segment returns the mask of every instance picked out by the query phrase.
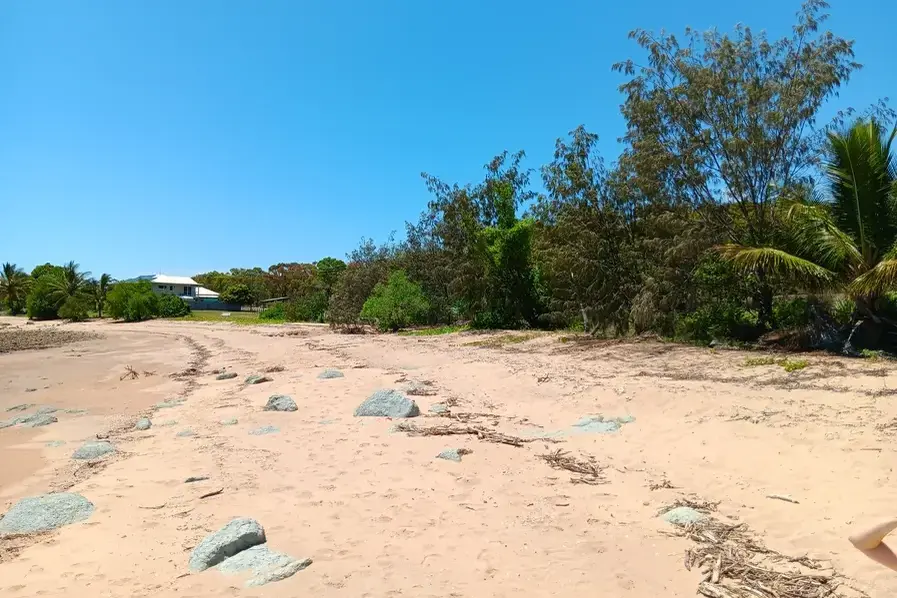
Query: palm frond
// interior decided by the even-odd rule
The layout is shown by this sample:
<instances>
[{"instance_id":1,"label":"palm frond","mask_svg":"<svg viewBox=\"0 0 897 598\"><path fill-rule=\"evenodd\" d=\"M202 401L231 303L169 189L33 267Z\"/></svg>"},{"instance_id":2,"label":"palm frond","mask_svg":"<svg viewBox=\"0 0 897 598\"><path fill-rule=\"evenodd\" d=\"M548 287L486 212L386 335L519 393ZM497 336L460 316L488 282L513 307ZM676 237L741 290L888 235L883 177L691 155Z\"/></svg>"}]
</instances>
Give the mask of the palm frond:
<instances>
[{"instance_id":1,"label":"palm frond","mask_svg":"<svg viewBox=\"0 0 897 598\"><path fill-rule=\"evenodd\" d=\"M749 247L733 244L728 244L716 248L723 259L731 263L737 269L745 272L774 274L808 287L817 288L833 287L837 282L837 277L835 273L813 262L791 254L783 250L770 247Z\"/></svg>"},{"instance_id":2,"label":"palm frond","mask_svg":"<svg viewBox=\"0 0 897 598\"><path fill-rule=\"evenodd\" d=\"M786 198L779 201L784 212L782 219L787 226L793 245L800 248L800 252L813 261L833 272L839 272L847 270L859 271L864 269L864 262L862 254L853 238L838 227L832 217L828 206L823 203L794 198Z\"/></svg>"},{"instance_id":3,"label":"palm frond","mask_svg":"<svg viewBox=\"0 0 897 598\"><path fill-rule=\"evenodd\" d=\"M848 289L849 293L854 297L861 297L878 295L891 290L897 290L897 259L892 258L880 261L875 267L862 275L858 277L849 284Z\"/></svg>"}]
</instances>

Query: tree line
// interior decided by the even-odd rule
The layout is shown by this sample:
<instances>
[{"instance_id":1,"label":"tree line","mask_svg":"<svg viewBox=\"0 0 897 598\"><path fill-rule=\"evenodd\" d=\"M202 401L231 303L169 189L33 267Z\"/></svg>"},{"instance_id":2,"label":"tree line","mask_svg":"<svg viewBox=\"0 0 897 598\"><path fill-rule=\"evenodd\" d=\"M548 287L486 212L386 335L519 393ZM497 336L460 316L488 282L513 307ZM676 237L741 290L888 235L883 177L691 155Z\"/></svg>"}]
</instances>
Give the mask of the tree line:
<instances>
[{"instance_id":1,"label":"tree line","mask_svg":"<svg viewBox=\"0 0 897 598\"><path fill-rule=\"evenodd\" d=\"M382 329L462 322L485 328L579 328L596 335L626 335L647 332L699 342L729 339L752 342L758 338L797 347L891 346L897 316L897 160L892 152L894 113L882 102L860 112L844 109L830 123L817 123L820 112L858 69L852 42L824 29L826 2L809 0L801 8L790 34L775 40L741 25L729 33L686 31L683 36L637 30L629 34L644 58L612 65L627 78L620 88L626 128L622 151L609 166L597 152L598 136L581 125L556 142L553 160L537 169L526 168L524 152L502 152L485 165L483 179L469 184L450 183L425 173L422 178L432 197L417 222L407 223L403 241L376 244L367 239L343 261L329 257L312 264L288 263L196 275L195 280L239 304L284 297L286 301L267 312L271 318L330 322L336 328L354 331L371 322Z\"/></svg>"}]
</instances>

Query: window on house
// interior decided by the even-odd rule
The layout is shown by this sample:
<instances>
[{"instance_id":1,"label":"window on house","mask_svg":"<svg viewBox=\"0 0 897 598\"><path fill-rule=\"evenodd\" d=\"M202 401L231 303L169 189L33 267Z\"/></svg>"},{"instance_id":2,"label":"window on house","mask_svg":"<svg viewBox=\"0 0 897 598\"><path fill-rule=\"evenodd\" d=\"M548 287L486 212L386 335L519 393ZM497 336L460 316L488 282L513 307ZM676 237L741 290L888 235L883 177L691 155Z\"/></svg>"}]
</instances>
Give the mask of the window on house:
<instances>
[{"instance_id":1,"label":"window on house","mask_svg":"<svg viewBox=\"0 0 897 598\"><path fill-rule=\"evenodd\" d=\"M187 295L192 296L193 292L193 287L185 286L184 289L184 295Z\"/></svg>"},{"instance_id":2,"label":"window on house","mask_svg":"<svg viewBox=\"0 0 897 598\"><path fill-rule=\"evenodd\" d=\"M173 291L174 290L174 286L172 285L170 285L169 288L170 291Z\"/></svg>"},{"instance_id":3,"label":"window on house","mask_svg":"<svg viewBox=\"0 0 897 598\"><path fill-rule=\"evenodd\" d=\"M158 289L163 290L165 289L165 285L157 285Z\"/></svg>"}]
</instances>

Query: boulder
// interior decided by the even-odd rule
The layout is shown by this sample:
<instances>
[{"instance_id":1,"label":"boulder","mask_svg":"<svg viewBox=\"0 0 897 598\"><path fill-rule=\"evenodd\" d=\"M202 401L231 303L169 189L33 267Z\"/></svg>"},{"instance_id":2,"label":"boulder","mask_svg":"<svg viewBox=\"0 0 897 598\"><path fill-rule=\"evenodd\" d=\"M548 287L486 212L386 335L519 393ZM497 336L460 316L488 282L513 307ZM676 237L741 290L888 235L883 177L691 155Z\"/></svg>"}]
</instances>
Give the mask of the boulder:
<instances>
[{"instance_id":1,"label":"boulder","mask_svg":"<svg viewBox=\"0 0 897 598\"><path fill-rule=\"evenodd\" d=\"M236 378L239 375L235 372L225 372L221 373L216 376L216 380L227 380Z\"/></svg>"},{"instance_id":2,"label":"boulder","mask_svg":"<svg viewBox=\"0 0 897 598\"><path fill-rule=\"evenodd\" d=\"M297 411L298 408L295 402L290 396L284 395L272 395L264 408L265 411L289 411L287 412Z\"/></svg>"},{"instance_id":3,"label":"boulder","mask_svg":"<svg viewBox=\"0 0 897 598\"><path fill-rule=\"evenodd\" d=\"M48 425L57 422L58 420L54 415L43 413L37 413L28 417L21 421L22 424L31 427L39 427Z\"/></svg>"},{"instance_id":4,"label":"boulder","mask_svg":"<svg viewBox=\"0 0 897 598\"><path fill-rule=\"evenodd\" d=\"M326 369L318 375L318 379L328 379L343 378L344 374L340 370L334 369Z\"/></svg>"},{"instance_id":5,"label":"boulder","mask_svg":"<svg viewBox=\"0 0 897 598\"><path fill-rule=\"evenodd\" d=\"M301 561L294 559L288 555L271 550L266 544L260 544L249 548L225 560L216 567L219 571L226 574L238 574L250 572L252 576L246 583L246 587L255 587L285 579L306 568L313 562L309 558Z\"/></svg>"},{"instance_id":6,"label":"boulder","mask_svg":"<svg viewBox=\"0 0 897 598\"><path fill-rule=\"evenodd\" d=\"M253 385L273 381L270 377L262 375L249 375L245 380L245 384L249 385Z\"/></svg>"},{"instance_id":7,"label":"boulder","mask_svg":"<svg viewBox=\"0 0 897 598\"><path fill-rule=\"evenodd\" d=\"M147 430L151 428L152 424L151 420L147 418L140 418L136 423L134 429L139 431L143 431Z\"/></svg>"},{"instance_id":8,"label":"boulder","mask_svg":"<svg viewBox=\"0 0 897 598\"><path fill-rule=\"evenodd\" d=\"M246 549L265 542L265 531L257 521L247 518L238 518L231 521L219 530L208 535L193 549L189 561L189 569L196 572L203 571L214 566Z\"/></svg>"},{"instance_id":9,"label":"boulder","mask_svg":"<svg viewBox=\"0 0 897 598\"><path fill-rule=\"evenodd\" d=\"M114 446L110 443L106 441L90 441L85 443L73 453L72 458L78 460L87 460L99 458L111 453L115 452Z\"/></svg>"},{"instance_id":10,"label":"boulder","mask_svg":"<svg viewBox=\"0 0 897 598\"><path fill-rule=\"evenodd\" d=\"M415 402L396 390L388 390L378 390L360 405L356 409L354 413L355 417L380 417L403 418L416 417L421 413Z\"/></svg>"},{"instance_id":11,"label":"boulder","mask_svg":"<svg viewBox=\"0 0 897 598\"><path fill-rule=\"evenodd\" d=\"M20 499L0 520L0 536L8 534L18 534L40 532L54 529L87 519L94 512L94 505L81 495L72 493L53 493Z\"/></svg>"},{"instance_id":12,"label":"boulder","mask_svg":"<svg viewBox=\"0 0 897 598\"><path fill-rule=\"evenodd\" d=\"M692 508L691 507L677 507L668 511L661 516L664 521L676 525L683 526L689 524L701 522L707 519L707 516Z\"/></svg>"}]
</instances>

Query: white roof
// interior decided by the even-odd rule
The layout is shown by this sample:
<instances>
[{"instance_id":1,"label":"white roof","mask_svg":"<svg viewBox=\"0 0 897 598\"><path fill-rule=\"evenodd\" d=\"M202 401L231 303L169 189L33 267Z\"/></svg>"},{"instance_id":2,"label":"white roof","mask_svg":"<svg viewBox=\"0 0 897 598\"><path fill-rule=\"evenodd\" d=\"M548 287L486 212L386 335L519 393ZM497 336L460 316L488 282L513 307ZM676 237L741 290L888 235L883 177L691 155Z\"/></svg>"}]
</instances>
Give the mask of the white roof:
<instances>
[{"instance_id":1,"label":"white roof","mask_svg":"<svg viewBox=\"0 0 897 598\"><path fill-rule=\"evenodd\" d=\"M174 285L187 285L198 286L198 283L189 277L179 276L173 276L162 274L157 274L152 277L151 281L155 283Z\"/></svg>"},{"instance_id":2,"label":"white roof","mask_svg":"<svg viewBox=\"0 0 897 598\"><path fill-rule=\"evenodd\" d=\"M207 288L199 286L196 290L196 297L218 297L219 293L213 291Z\"/></svg>"}]
</instances>

